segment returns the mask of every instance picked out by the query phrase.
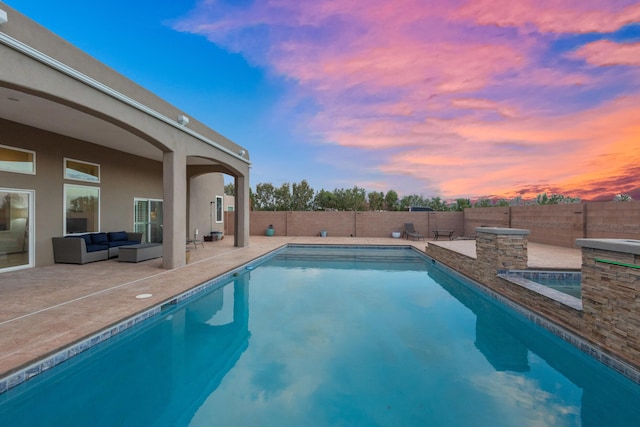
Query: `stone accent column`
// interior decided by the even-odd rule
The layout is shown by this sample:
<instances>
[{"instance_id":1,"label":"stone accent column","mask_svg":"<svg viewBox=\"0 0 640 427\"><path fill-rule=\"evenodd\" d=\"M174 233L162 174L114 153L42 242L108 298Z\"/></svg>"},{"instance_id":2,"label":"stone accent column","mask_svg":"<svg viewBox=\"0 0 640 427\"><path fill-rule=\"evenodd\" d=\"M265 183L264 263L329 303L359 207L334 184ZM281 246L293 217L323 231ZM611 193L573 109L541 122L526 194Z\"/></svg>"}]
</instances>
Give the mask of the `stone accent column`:
<instances>
[{"instance_id":1,"label":"stone accent column","mask_svg":"<svg viewBox=\"0 0 640 427\"><path fill-rule=\"evenodd\" d=\"M186 154L178 152L165 152L163 156L163 268L172 269L185 265L186 259L185 253L187 205L187 194Z\"/></svg>"},{"instance_id":2,"label":"stone accent column","mask_svg":"<svg viewBox=\"0 0 640 427\"><path fill-rule=\"evenodd\" d=\"M477 235L476 242L476 257L478 266L482 271L479 273L484 277L492 277L496 275L499 270L511 269L516 270L526 269L528 264L528 251L527 246L530 230L494 227L477 227L475 230Z\"/></svg>"},{"instance_id":3,"label":"stone accent column","mask_svg":"<svg viewBox=\"0 0 640 427\"><path fill-rule=\"evenodd\" d=\"M585 334L604 348L613 352L632 362L636 366L640 366L640 240L610 239L577 239L576 244L582 248L582 296Z\"/></svg>"}]
</instances>

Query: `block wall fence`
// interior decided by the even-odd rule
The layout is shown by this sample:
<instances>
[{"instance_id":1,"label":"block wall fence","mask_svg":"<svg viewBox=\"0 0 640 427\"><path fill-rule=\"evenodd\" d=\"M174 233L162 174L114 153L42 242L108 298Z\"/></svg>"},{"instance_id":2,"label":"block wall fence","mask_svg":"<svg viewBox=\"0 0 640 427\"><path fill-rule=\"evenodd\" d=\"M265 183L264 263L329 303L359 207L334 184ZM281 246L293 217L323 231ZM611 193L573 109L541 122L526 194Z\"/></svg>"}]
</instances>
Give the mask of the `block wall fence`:
<instances>
[{"instance_id":1,"label":"block wall fence","mask_svg":"<svg viewBox=\"0 0 640 427\"><path fill-rule=\"evenodd\" d=\"M640 239L640 201L625 202L591 202L557 205L538 205L488 208L469 208L462 212L368 212L328 211L324 212L296 211L252 211L250 215L250 235L263 235L269 224L274 226L276 236L317 236L323 229L329 236L348 237L390 237L392 231L402 231L405 222L412 222L417 232L431 238L435 229L452 229L455 237L475 236L475 228L480 226L526 229L531 232L527 239L532 242L575 248L575 240L581 238L611 238ZM234 234L234 212L225 212L225 234Z\"/></svg>"}]
</instances>

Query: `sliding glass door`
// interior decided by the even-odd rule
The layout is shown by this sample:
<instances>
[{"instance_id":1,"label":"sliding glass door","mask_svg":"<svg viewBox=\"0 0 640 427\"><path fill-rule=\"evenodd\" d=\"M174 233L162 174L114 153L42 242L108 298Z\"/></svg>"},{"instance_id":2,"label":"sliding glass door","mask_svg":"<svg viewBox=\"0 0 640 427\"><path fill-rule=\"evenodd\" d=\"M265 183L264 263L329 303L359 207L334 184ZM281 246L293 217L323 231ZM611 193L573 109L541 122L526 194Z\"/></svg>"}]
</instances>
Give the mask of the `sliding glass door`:
<instances>
[{"instance_id":1,"label":"sliding glass door","mask_svg":"<svg viewBox=\"0 0 640 427\"><path fill-rule=\"evenodd\" d=\"M134 231L143 233L142 242L158 243L162 243L162 226L163 216L162 207L163 203L162 200L154 199L146 199L136 198L134 201Z\"/></svg>"},{"instance_id":2,"label":"sliding glass door","mask_svg":"<svg viewBox=\"0 0 640 427\"><path fill-rule=\"evenodd\" d=\"M20 190L0 188L0 271L7 271L16 269L32 267L34 263L34 248L33 235L34 213L33 205L34 197L34 190Z\"/></svg>"}]
</instances>

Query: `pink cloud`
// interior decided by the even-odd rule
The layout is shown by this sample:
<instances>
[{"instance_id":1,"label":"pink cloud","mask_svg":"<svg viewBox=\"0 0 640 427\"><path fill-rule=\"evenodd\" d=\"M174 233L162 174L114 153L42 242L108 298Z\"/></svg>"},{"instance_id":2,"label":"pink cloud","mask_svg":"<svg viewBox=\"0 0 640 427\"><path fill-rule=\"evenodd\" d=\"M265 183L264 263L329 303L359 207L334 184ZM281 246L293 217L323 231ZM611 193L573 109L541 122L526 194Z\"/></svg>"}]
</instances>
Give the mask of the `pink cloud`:
<instances>
[{"instance_id":1,"label":"pink cloud","mask_svg":"<svg viewBox=\"0 0 640 427\"><path fill-rule=\"evenodd\" d=\"M611 42L612 41L602 40L584 45L570 56L577 58L584 58L589 64L600 66L627 65L640 66L640 43L627 43L623 44Z\"/></svg>"},{"instance_id":2,"label":"pink cloud","mask_svg":"<svg viewBox=\"0 0 640 427\"><path fill-rule=\"evenodd\" d=\"M458 10L456 15L461 18L469 19L481 25L490 25L519 28L525 31L532 26L542 33L580 33L601 32L606 33L615 31L625 25L640 22L640 5L634 2L611 0L606 2L598 1L544 0L522 0L518 1L504 0L472 0Z\"/></svg>"},{"instance_id":3,"label":"pink cloud","mask_svg":"<svg viewBox=\"0 0 640 427\"><path fill-rule=\"evenodd\" d=\"M189 17L177 24L176 28L206 36L215 43L242 54L252 62L291 82L291 97L277 107L297 118L295 110L298 100L311 98L319 109L295 124L329 144L378 152L393 151L375 167L393 185L394 178L405 183L408 176L418 188L408 192L435 191L446 197L513 193L519 188L579 188L579 182L605 182L607 177L617 177L630 167L629 147L638 152L637 129L640 100L639 77L631 75L626 98L607 99L608 88L620 84L620 74L608 71L594 73L594 67L566 68L566 56L540 59L549 54L549 41L558 34L614 31L629 23L640 21L640 4L626 0L597 1L593 0L478 0L454 3L418 0L372 0L364 6L360 0L321 0L310 2L287 0L256 0L248 7L232 7L209 1L201 2ZM579 48L570 55L596 65L640 65L640 45L598 41ZM616 160L598 164L603 155ZM380 188L380 180L365 181Z\"/></svg>"},{"instance_id":4,"label":"pink cloud","mask_svg":"<svg viewBox=\"0 0 640 427\"><path fill-rule=\"evenodd\" d=\"M452 120L441 126L446 126L451 135L456 135L455 143L444 148L418 147L394 157L383 168L388 173L397 173L421 176L428 170L431 175L440 177L443 194L462 195L502 194L514 196L518 187L525 187L534 182L548 182L547 187L564 188L572 194L583 193L598 183L607 182L613 179L633 181L634 177L628 175L626 171L640 163L637 137L640 133L640 96L620 98L608 104L589 111L558 117L540 117L524 120L515 120L497 123L475 122L470 123L465 120Z\"/></svg>"}]
</instances>

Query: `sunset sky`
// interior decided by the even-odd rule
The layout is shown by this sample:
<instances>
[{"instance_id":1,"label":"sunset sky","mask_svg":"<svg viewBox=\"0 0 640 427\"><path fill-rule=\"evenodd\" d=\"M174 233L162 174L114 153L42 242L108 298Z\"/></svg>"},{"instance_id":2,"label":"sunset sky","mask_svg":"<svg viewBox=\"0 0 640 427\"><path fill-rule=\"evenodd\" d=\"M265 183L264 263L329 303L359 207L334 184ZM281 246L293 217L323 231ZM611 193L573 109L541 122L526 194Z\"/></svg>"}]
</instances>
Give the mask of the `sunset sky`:
<instances>
[{"instance_id":1,"label":"sunset sky","mask_svg":"<svg viewBox=\"0 0 640 427\"><path fill-rule=\"evenodd\" d=\"M380 0L189 0L89 1L11 0L6 3L248 149L253 162L251 184L307 181L315 190L360 187L370 191L396 190L401 196L411 194L441 198L514 197L533 198L541 192L557 193L589 200L611 200L616 193L627 193L640 200L640 1L619 0L482 0L478 1Z\"/></svg>"}]
</instances>

